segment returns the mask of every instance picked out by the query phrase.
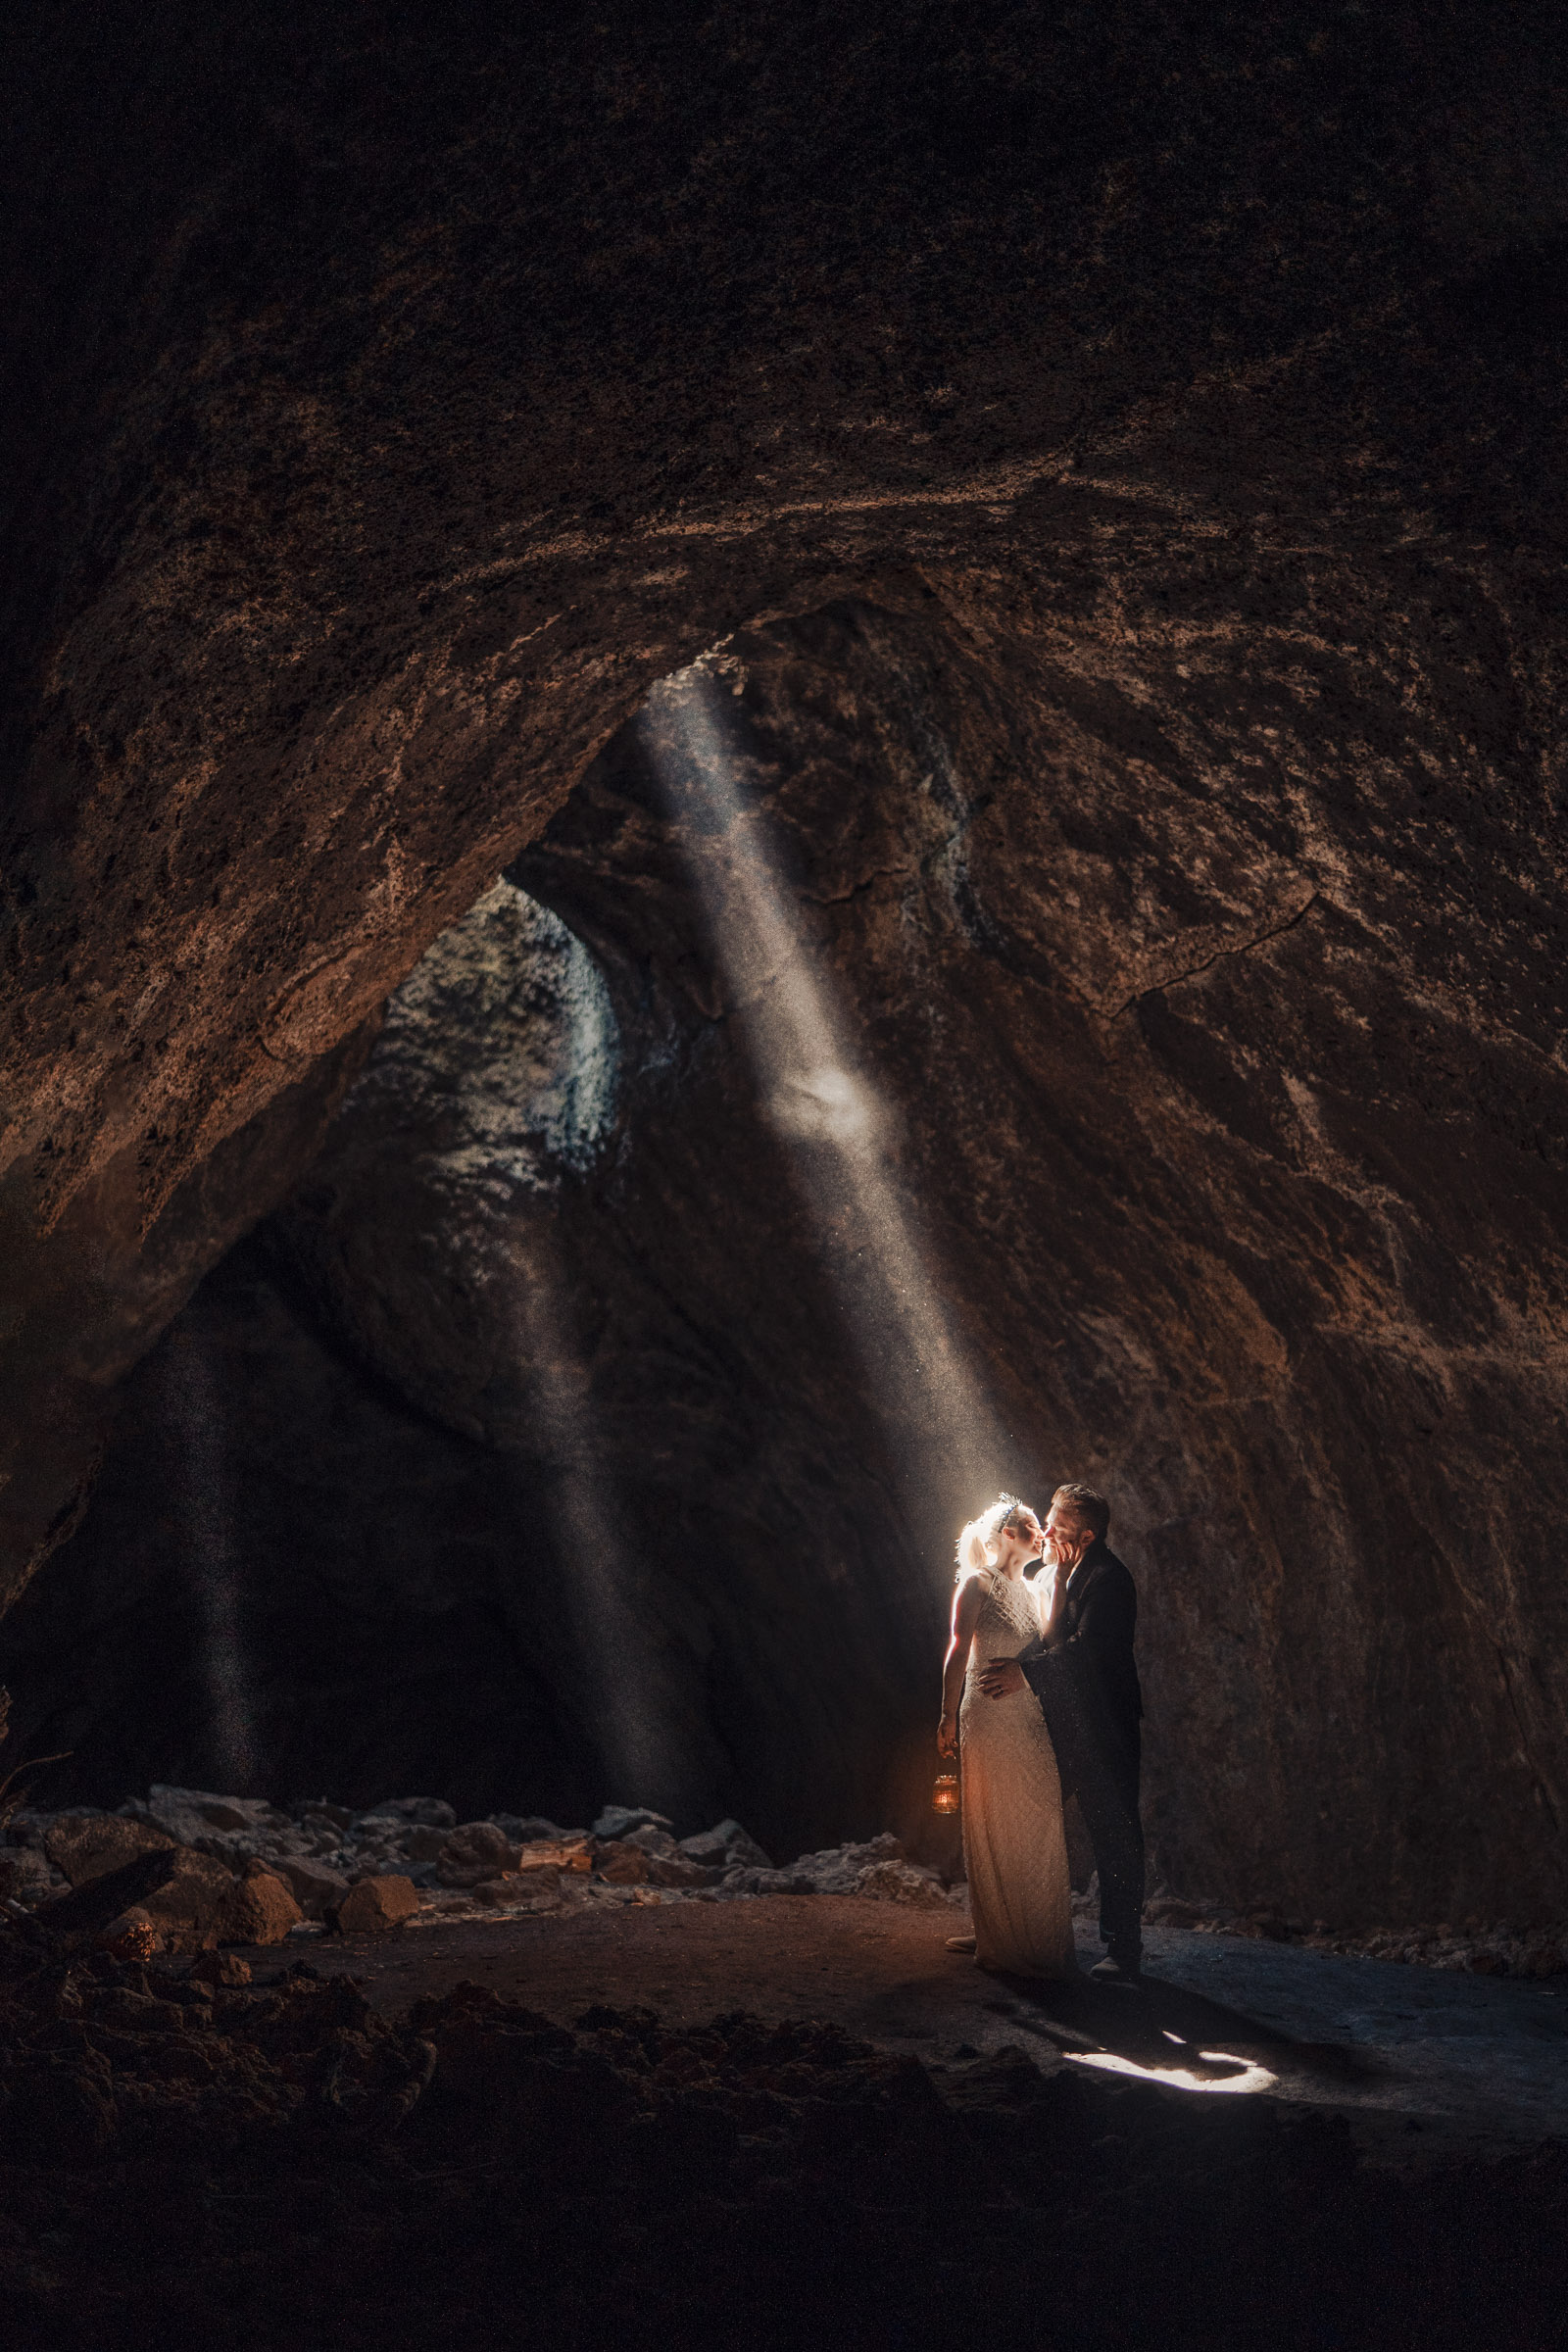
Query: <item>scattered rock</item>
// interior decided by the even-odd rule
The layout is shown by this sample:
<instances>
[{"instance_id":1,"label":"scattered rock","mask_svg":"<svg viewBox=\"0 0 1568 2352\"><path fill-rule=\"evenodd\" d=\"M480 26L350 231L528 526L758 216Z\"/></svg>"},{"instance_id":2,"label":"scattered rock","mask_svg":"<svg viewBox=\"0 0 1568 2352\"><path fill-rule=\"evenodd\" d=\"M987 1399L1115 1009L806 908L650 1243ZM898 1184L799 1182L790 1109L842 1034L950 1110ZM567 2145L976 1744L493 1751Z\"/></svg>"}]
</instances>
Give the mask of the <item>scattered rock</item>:
<instances>
[{"instance_id":1,"label":"scattered rock","mask_svg":"<svg viewBox=\"0 0 1568 2352\"><path fill-rule=\"evenodd\" d=\"M597 1873L607 1884L620 1886L645 1884L650 1877L650 1859L642 1847L628 1840L612 1839L599 1846L594 1865Z\"/></svg>"},{"instance_id":2,"label":"scattered rock","mask_svg":"<svg viewBox=\"0 0 1568 2352\"><path fill-rule=\"evenodd\" d=\"M768 1869L772 1867L771 1859L737 1820L726 1818L710 1830L679 1841L679 1851L690 1859L703 1864Z\"/></svg>"},{"instance_id":3,"label":"scattered rock","mask_svg":"<svg viewBox=\"0 0 1568 2352\"><path fill-rule=\"evenodd\" d=\"M131 1963L144 1963L159 1954L164 1948L163 1936L149 1914L140 1906L132 1906L107 1925L94 1939L98 1947L114 1959Z\"/></svg>"},{"instance_id":4,"label":"scattered rock","mask_svg":"<svg viewBox=\"0 0 1568 2352\"><path fill-rule=\"evenodd\" d=\"M606 1805L592 1826L593 1837L619 1841L637 1829L648 1827L668 1832L673 1829L670 1819L648 1808Z\"/></svg>"},{"instance_id":5,"label":"scattered rock","mask_svg":"<svg viewBox=\"0 0 1568 2352\"><path fill-rule=\"evenodd\" d=\"M476 1820L457 1828L449 1834L436 1864L437 1875L443 1885L450 1887L473 1886L517 1866L518 1850L493 1823Z\"/></svg>"},{"instance_id":6,"label":"scattered rock","mask_svg":"<svg viewBox=\"0 0 1568 2352\"><path fill-rule=\"evenodd\" d=\"M649 1861L649 1877L653 1884L669 1888L690 1888L717 1885L725 1875L721 1866L701 1864L678 1851L667 1855L662 1854L651 1855Z\"/></svg>"},{"instance_id":7,"label":"scattered rock","mask_svg":"<svg viewBox=\"0 0 1568 2352\"><path fill-rule=\"evenodd\" d=\"M280 1855L270 1859L269 1866L288 1885L304 1916L318 1921L349 1891L350 1881L344 1874L324 1863L310 1857Z\"/></svg>"},{"instance_id":8,"label":"scattered rock","mask_svg":"<svg viewBox=\"0 0 1568 2352\"><path fill-rule=\"evenodd\" d=\"M559 1868L532 1867L480 1883L472 1891L475 1902L492 1907L524 1907L534 1911L559 1910L562 1900L562 1873Z\"/></svg>"},{"instance_id":9,"label":"scattered rock","mask_svg":"<svg viewBox=\"0 0 1568 2352\"><path fill-rule=\"evenodd\" d=\"M858 1892L861 1873L880 1863L901 1863L906 1858L902 1840L887 1832L874 1838L802 1856L792 1868L807 1877L815 1892L847 1894Z\"/></svg>"},{"instance_id":10,"label":"scattered rock","mask_svg":"<svg viewBox=\"0 0 1568 2352\"><path fill-rule=\"evenodd\" d=\"M229 1988L241 1987L252 1984L253 1974L250 1965L235 1953L228 1951L214 1951L199 1955L190 1968L190 1978L195 1983Z\"/></svg>"},{"instance_id":11,"label":"scattered rock","mask_svg":"<svg viewBox=\"0 0 1568 2352\"><path fill-rule=\"evenodd\" d=\"M27 1847L14 1846L0 1850L0 1898L28 1904L38 1901L48 1894L55 1876L43 1852Z\"/></svg>"},{"instance_id":12,"label":"scattered rock","mask_svg":"<svg viewBox=\"0 0 1568 2352\"><path fill-rule=\"evenodd\" d=\"M392 1929L416 1913L419 1907L417 1892L407 1876L389 1875L361 1879L338 1903L331 1921L342 1934L375 1932Z\"/></svg>"},{"instance_id":13,"label":"scattered rock","mask_svg":"<svg viewBox=\"0 0 1568 2352\"><path fill-rule=\"evenodd\" d=\"M928 1868L897 1860L887 1860L871 1864L859 1872L854 1890L858 1895L932 1908L948 1908L951 1899L940 1874Z\"/></svg>"},{"instance_id":14,"label":"scattered rock","mask_svg":"<svg viewBox=\"0 0 1568 2352\"><path fill-rule=\"evenodd\" d=\"M625 1833L623 1841L638 1846L651 1857L657 1856L667 1857L675 1855L678 1850L675 1839L668 1829L648 1824Z\"/></svg>"},{"instance_id":15,"label":"scattered rock","mask_svg":"<svg viewBox=\"0 0 1568 2352\"><path fill-rule=\"evenodd\" d=\"M278 1876L255 1863L237 1883L221 1928L220 1940L265 1945L282 1942L304 1916L290 1886Z\"/></svg>"},{"instance_id":16,"label":"scattered rock","mask_svg":"<svg viewBox=\"0 0 1568 2352\"><path fill-rule=\"evenodd\" d=\"M73 1888L121 1868L143 1852L169 1849L176 1842L168 1832L151 1824L110 1813L61 1815L54 1820L44 1838L44 1850L50 1862L61 1871Z\"/></svg>"},{"instance_id":17,"label":"scattered rock","mask_svg":"<svg viewBox=\"0 0 1568 2352\"><path fill-rule=\"evenodd\" d=\"M408 1797L382 1800L358 1818L363 1823L390 1820L411 1826L446 1831L457 1828L456 1810L444 1800L427 1797Z\"/></svg>"}]
</instances>

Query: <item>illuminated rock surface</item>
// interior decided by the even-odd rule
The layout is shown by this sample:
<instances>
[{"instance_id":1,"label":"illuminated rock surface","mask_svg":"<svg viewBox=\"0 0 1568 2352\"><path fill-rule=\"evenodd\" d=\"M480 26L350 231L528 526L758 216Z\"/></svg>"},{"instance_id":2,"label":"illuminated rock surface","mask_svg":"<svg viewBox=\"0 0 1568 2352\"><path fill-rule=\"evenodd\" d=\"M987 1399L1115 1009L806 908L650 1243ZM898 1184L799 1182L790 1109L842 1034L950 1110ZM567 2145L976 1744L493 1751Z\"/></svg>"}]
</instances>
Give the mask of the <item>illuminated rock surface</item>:
<instances>
[{"instance_id":1,"label":"illuminated rock surface","mask_svg":"<svg viewBox=\"0 0 1568 2352\"><path fill-rule=\"evenodd\" d=\"M9 649L21 780L4 807L4 1581L16 1591L79 1512L116 1388L134 1361L98 1498L8 1622L20 1724L98 1797L168 1773L209 1778L214 1655L234 1635L198 1606L220 1532L250 1678L258 1787L281 1764L368 1799L397 1773L473 1807L527 1799L578 1817L619 1792L703 1820L730 1806L779 1849L875 1827L917 1794L944 1539L910 1518L908 1396L848 1342L823 1240L764 1121L680 851L623 729L652 684L729 633L735 713L793 906L890 1105L892 1180L919 1209L936 1286L1018 1449L1015 1478L1101 1477L1143 1593L1151 1822L1177 1887L1341 1921L1561 1918L1564 1733L1562 651L1562 104L1553 15L1486 27L1417 17L1119 9L1055 20L907 8L848 42L827 17L469 14L429 28L222 8L98 12L76 50L24 10L6 33L23 110L12 230L17 303L49 323L6 397L21 566ZM495 1051L429 1059L404 1020L319 1150L387 995L505 873L565 925L576 1026L472 992ZM608 1689L665 1738L637 1786L605 1763ZM566 1038L572 1089L529 1079L526 1152L497 1076ZM192 1429L222 1413L222 1492L191 1487ZM566 1598L564 1570L605 1537L617 1581ZM463 1044L457 981L437 1025Z\"/></svg>"}]
</instances>

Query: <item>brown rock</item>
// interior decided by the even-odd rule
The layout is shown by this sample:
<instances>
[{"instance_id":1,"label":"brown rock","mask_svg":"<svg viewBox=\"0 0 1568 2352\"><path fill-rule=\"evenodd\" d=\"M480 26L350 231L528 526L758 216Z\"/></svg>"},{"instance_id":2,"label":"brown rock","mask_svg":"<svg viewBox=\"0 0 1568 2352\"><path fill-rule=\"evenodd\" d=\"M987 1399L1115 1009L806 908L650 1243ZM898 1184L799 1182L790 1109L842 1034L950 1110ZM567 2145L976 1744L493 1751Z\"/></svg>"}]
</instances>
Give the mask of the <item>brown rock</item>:
<instances>
[{"instance_id":1,"label":"brown rock","mask_svg":"<svg viewBox=\"0 0 1568 2352\"><path fill-rule=\"evenodd\" d=\"M497 1826L480 1820L460 1826L448 1836L436 1865L437 1877L448 1886L473 1886L517 1866L519 1851Z\"/></svg>"},{"instance_id":2,"label":"brown rock","mask_svg":"<svg viewBox=\"0 0 1568 2352\"><path fill-rule=\"evenodd\" d=\"M24 1847L0 1848L0 1897L19 1901L35 1900L47 1893L51 1881L49 1865L43 1853Z\"/></svg>"},{"instance_id":3,"label":"brown rock","mask_svg":"<svg viewBox=\"0 0 1568 2352\"><path fill-rule=\"evenodd\" d=\"M185 1847L145 1852L121 1868L92 1880L44 1905L39 1915L53 1928L97 1935L135 1908L154 1925L164 1949L189 1953L211 1948L218 1942L235 1893L235 1878L223 1864Z\"/></svg>"},{"instance_id":4,"label":"brown rock","mask_svg":"<svg viewBox=\"0 0 1568 2352\"><path fill-rule=\"evenodd\" d=\"M599 1876L609 1884L632 1886L646 1883L650 1875L650 1859L642 1848L624 1840L609 1840L599 1847L594 1866Z\"/></svg>"},{"instance_id":5,"label":"brown rock","mask_svg":"<svg viewBox=\"0 0 1568 2352\"><path fill-rule=\"evenodd\" d=\"M250 1984L254 1975L249 1964L233 1952L216 1950L199 1955L192 1965L190 1973L192 1981L217 1986L239 1987Z\"/></svg>"},{"instance_id":6,"label":"brown rock","mask_svg":"<svg viewBox=\"0 0 1568 2352\"><path fill-rule=\"evenodd\" d=\"M304 1916L290 1886L279 1877L261 1867L253 1866L236 1885L221 1929L221 1940L265 1945L281 1942Z\"/></svg>"},{"instance_id":7,"label":"brown rock","mask_svg":"<svg viewBox=\"0 0 1568 2352\"><path fill-rule=\"evenodd\" d=\"M349 1891L350 1882L342 1873L313 1858L269 1856L265 1867L288 1885L305 1918L319 1920Z\"/></svg>"},{"instance_id":8,"label":"brown rock","mask_svg":"<svg viewBox=\"0 0 1568 2352\"><path fill-rule=\"evenodd\" d=\"M148 1823L108 1814L64 1815L52 1824L44 1839L44 1850L52 1864L62 1871L74 1888L121 1868L143 1852L172 1849L175 1841L170 1835Z\"/></svg>"},{"instance_id":9,"label":"brown rock","mask_svg":"<svg viewBox=\"0 0 1568 2352\"><path fill-rule=\"evenodd\" d=\"M236 1889L235 1878L223 1863L178 1846L171 1857L172 1871L163 1886L143 1898L143 1907L164 1937L166 1949L176 1952L209 1950L228 1936Z\"/></svg>"},{"instance_id":10,"label":"brown rock","mask_svg":"<svg viewBox=\"0 0 1568 2352\"><path fill-rule=\"evenodd\" d=\"M419 1907L417 1894L408 1876L396 1875L369 1877L359 1881L339 1902L332 1916L334 1925L343 1934L384 1931L395 1927L416 1914Z\"/></svg>"},{"instance_id":11,"label":"brown rock","mask_svg":"<svg viewBox=\"0 0 1568 2352\"><path fill-rule=\"evenodd\" d=\"M115 1958L124 1961L147 1961L164 1949L164 1937L144 1907L132 1906L110 1923L95 1939L98 1946Z\"/></svg>"},{"instance_id":12,"label":"brown rock","mask_svg":"<svg viewBox=\"0 0 1568 2352\"><path fill-rule=\"evenodd\" d=\"M678 1854L649 1857L649 1877L654 1884L669 1887L694 1887L717 1884L724 1874L721 1868L700 1864Z\"/></svg>"},{"instance_id":13,"label":"brown rock","mask_svg":"<svg viewBox=\"0 0 1568 2352\"><path fill-rule=\"evenodd\" d=\"M527 1904L536 1909L553 1909L559 1905L563 1870L536 1866L514 1872L508 1872L493 1880L482 1882L472 1889L474 1901L489 1906Z\"/></svg>"}]
</instances>

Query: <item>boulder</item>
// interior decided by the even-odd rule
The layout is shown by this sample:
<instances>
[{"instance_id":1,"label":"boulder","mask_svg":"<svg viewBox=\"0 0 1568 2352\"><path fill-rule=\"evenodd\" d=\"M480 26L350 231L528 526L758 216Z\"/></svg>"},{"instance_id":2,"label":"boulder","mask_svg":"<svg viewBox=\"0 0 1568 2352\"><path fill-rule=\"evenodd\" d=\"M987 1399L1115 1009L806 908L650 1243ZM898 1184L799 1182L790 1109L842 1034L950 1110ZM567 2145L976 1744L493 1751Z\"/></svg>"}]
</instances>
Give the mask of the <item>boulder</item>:
<instances>
[{"instance_id":1,"label":"boulder","mask_svg":"<svg viewBox=\"0 0 1568 2352\"><path fill-rule=\"evenodd\" d=\"M725 1818L712 1828L679 1842L679 1851L693 1861L705 1864L768 1869L772 1867L770 1858L740 1823L732 1818Z\"/></svg>"},{"instance_id":2,"label":"boulder","mask_svg":"<svg viewBox=\"0 0 1568 2352\"><path fill-rule=\"evenodd\" d=\"M450 1831L457 1827L457 1812L447 1801L429 1797L407 1797L380 1801L359 1816L360 1822L368 1824L388 1819L412 1827Z\"/></svg>"},{"instance_id":3,"label":"boulder","mask_svg":"<svg viewBox=\"0 0 1568 2352\"><path fill-rule=\"evenodd\" d=\"M610 1839L621 1839L634 1830L647 1827L667 1831L673 1829L670 1819L646 1807L627 1807L608 1804L594 1822L592 1833L595 1837Z\"/></svg>"},{"instance_id":4,"label":"boulder","mask_svg":"<svg viewBox=\"0 0 1568 2352\"><path fill-rule=\"evenodd\" d=\"M113 1958L125 1962L144 1963L164 1950L164 1936L142 1906L132 1906L107 1925L94 1939L98 1946Z\"/></svg>"},{"instance_id":5,"label":"boulder","mask_svg":"<svg viewBox=\"0 0 1568 2352\"><path fill-rule=\"evenodd\" d=\"M42 1852L27 1847L14 1846L0 1849L0 1898L28 1903L36 1901L49 1893L53 1876L50 1864Z\"/></svg>"},{"instance_id":6,"label":"boulder","mask_svg":"<svg viewBox=\"0 0 1568 2352\"><path fill-rule=\"evenodd\" d=\"M669 1830L649 1824L624 1833L624 1841L636 1844L651 1856L674 1856L678 1850L676 1842Z\"/></svg>"},{"instance_id":7,"label":"boulder","mask_svg":"<svg viewBox=\"0 0 1568 2352\"><path fill-rule=\"evenodd\" d=\"M324 1919L332 1908L349 1890L350 1881L343 1873L315 1858L283 1854L268 1857L268 1867L288 1886L304 1916L316 1920Z\"/></svg>"},{"instance_id":8,"label":"boulder","mask_svg":"<svg viewBox=\"0 0 1568 2352\"><path fill-rule=\"evenodd\" d=\"M332 1924L343 1934L382 1932L396 1927L418 1912L418 1896L408 1877L392 1874L360 1880L339 1902L332 1915Z\"/></svg>"},{"instance_id":9,"label":"boulder","mask_svg":"<svg viewBox=\"0 0 1568 2352\"><path fill-rule=\"evenodd\" d=\"M253 1982L253 1971L248 1963L230 1951L215 1951L199 1955L192 1965L190 1975L192 1982L228 1988L244 1987Z\"/></svg>"},{"instance_id":10,"label":"boulder","mask_svg":"<svg viewBox=\"0 0 1568 2352\"><path fill-rule=\"evenodd\" d=\"M143 1852L171 1849L176 1842L166 1830L146 1822L111 1814L61 1815L54 1820L44 1837L44 1851L74 1888L121 1868Z\"/></svg>"},{"instance_id":11,"label":"boulder","mask_svg":"<svg viewBox=\"0 0 1568 2352\"><path fill-rule=\"evenodd\" d=\"M193 1953L210 1949L222 1940L231 1940L236 1889L234 1875L222 1861L181 1846L167 1857L172 1869L162 1886L142 1897L142 1904L162 1936L165 1950ZM156 1854L146 1859L160 1862L166 1857Z\"/></svg>"},{"instance_id":12,"label":"boulder","mask_svg":"<svg viewBox=\"0 0 1568 2352\"><path fill-rule=\"evenodd\" d=\"M500 1828L513 1842L521 1845L537 1840L569 1840L586 1838L589 1833L563 1827L544 1816L519 1816L497 1812L488 1817L493 1825Z\"/></svg>"},{"instance_id":13,"label":"boulder","mask_svg":"<svg viewBox=\"0 0 1568 2352\"><path fill-rule=\"evenodd\" d=\"M594 1845L585 1833L571 1833L559 1838L531 1839L518 1847L517 1869L523 1871L555 1869L580 1874L587 1874L594 1867Z\"/></svg>"},{"instance_id":14,"label":"boulder","mask_svg":"<svg viewBox=\"0 0 1568 2352\"><path fill-rule=\"evenodd\" d=\"M532 1910L551 1910L560 1908L562 1872L559 1868L531 1867L504 1874L498 1878L481 1883L472 1889L474 1901L487 1906L525 1906Z\"/></svg>"},{"instance_id":15,"label":"boulder","mask_svg":"<svg viewBox=\"0 0 1568 2352\"><path fill-rule=\"evenodd\" d=\"M610 1840L600 1846L594 1861L594 1868L601 1878L611 1885L639 1885L647 1882L650 1875L650 1858L641 1847L626 1840Z\"/></svg>"},{"instance_id":16,"label":"boulder","mask_svg":"<svg viewBox=\"0 0 1568 2352\"><path fill-rule=\"evenodd\" d=\"M649 1878L654 1885L675 1888L706 1886L718 1884L724 1875L722 1866L699 1863L678 1852L670 1855L651 1855L649 1859Z\"/></svg>"},{"instance_id":17,"label":"boulder","mask_svg":"<svg viewBox=\"0 0 1568 2352\"><path fill-rule=\"evenodd\" d=\"M844 1894L860 1891L858 1883L863 1871L884 1862L903 1863L906 1851L900 1838L886 1832L873 1838L801 1856L793 1868L807 1877L818 1892Z\"/></svg>"},{"instance_id":18,"label":"boulder","mask_svg":"<svg viewBox=\"0 0 1568 2352\"><path fill-rule=\"evenodd\" d=\"M949 1908L950 1897L940 1875L933 1870L897 1860L875 1862L860 1871L853 1889L855 1894L930 1908Z\"/></svg>"},{"instance_id":19,"label":"boulder","mask_svg":"<svg viewBox=\"0 0 1568 2352\"><path fill-rule=\"evenodd\" d=\"M498 1827L487 1821L474 1821L455 1829L448 1837L436 1864L438 1879L447 1886L471 1886L516 1867L517 1851Z\"/></svg>"},{"instance_id":20,"label":"boulder","mask_svg":"<svg viewBox=\"0 0 1568 2352\"><path fill-rule=\"evenodd\" d=\"M236 1885L220 1930L220 1941L267 1945L282 1942L305 1916L289 1885L262 1865L253 1865Z\"/></svg>"},{"instance_id":21,"label":"boulder","mask_svg":"<svg viewBox=\"0 0 1568 2352\"><path fill-rule=\"evenodd\" d=\"M98 1935L131 1911L138 1910L155 1928L163 1950L193 1953L214 1947L222 1937L232 1908L236 1882L224 1864L183 1846L144 1853L119 1869L89 1881L42 1907L39 1915L51 1928Z\"/></svg>"}]
</instances>

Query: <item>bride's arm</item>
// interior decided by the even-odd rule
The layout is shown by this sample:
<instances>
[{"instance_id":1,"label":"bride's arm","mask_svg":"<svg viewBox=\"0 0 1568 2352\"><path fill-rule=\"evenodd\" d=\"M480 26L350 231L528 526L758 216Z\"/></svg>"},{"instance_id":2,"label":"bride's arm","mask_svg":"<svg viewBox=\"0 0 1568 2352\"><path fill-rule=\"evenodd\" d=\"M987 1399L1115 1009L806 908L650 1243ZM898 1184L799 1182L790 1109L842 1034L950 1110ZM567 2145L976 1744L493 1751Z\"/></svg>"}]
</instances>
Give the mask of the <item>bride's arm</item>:
<instances>
[{"instance_id":1,"label":"bride's arm","mask_svg":"<svg viewBox=\"0 0 1568 2352\"><path fill-rule=\"evenodd\" d=\"M937 1744L942 1755L951 1756L956 1752L958 1705L984 1592L979 1576L967 1576L957 1589L954 1600L951 1637L943 1664L942 1712Z\"/></svg>"}]
</instances>

